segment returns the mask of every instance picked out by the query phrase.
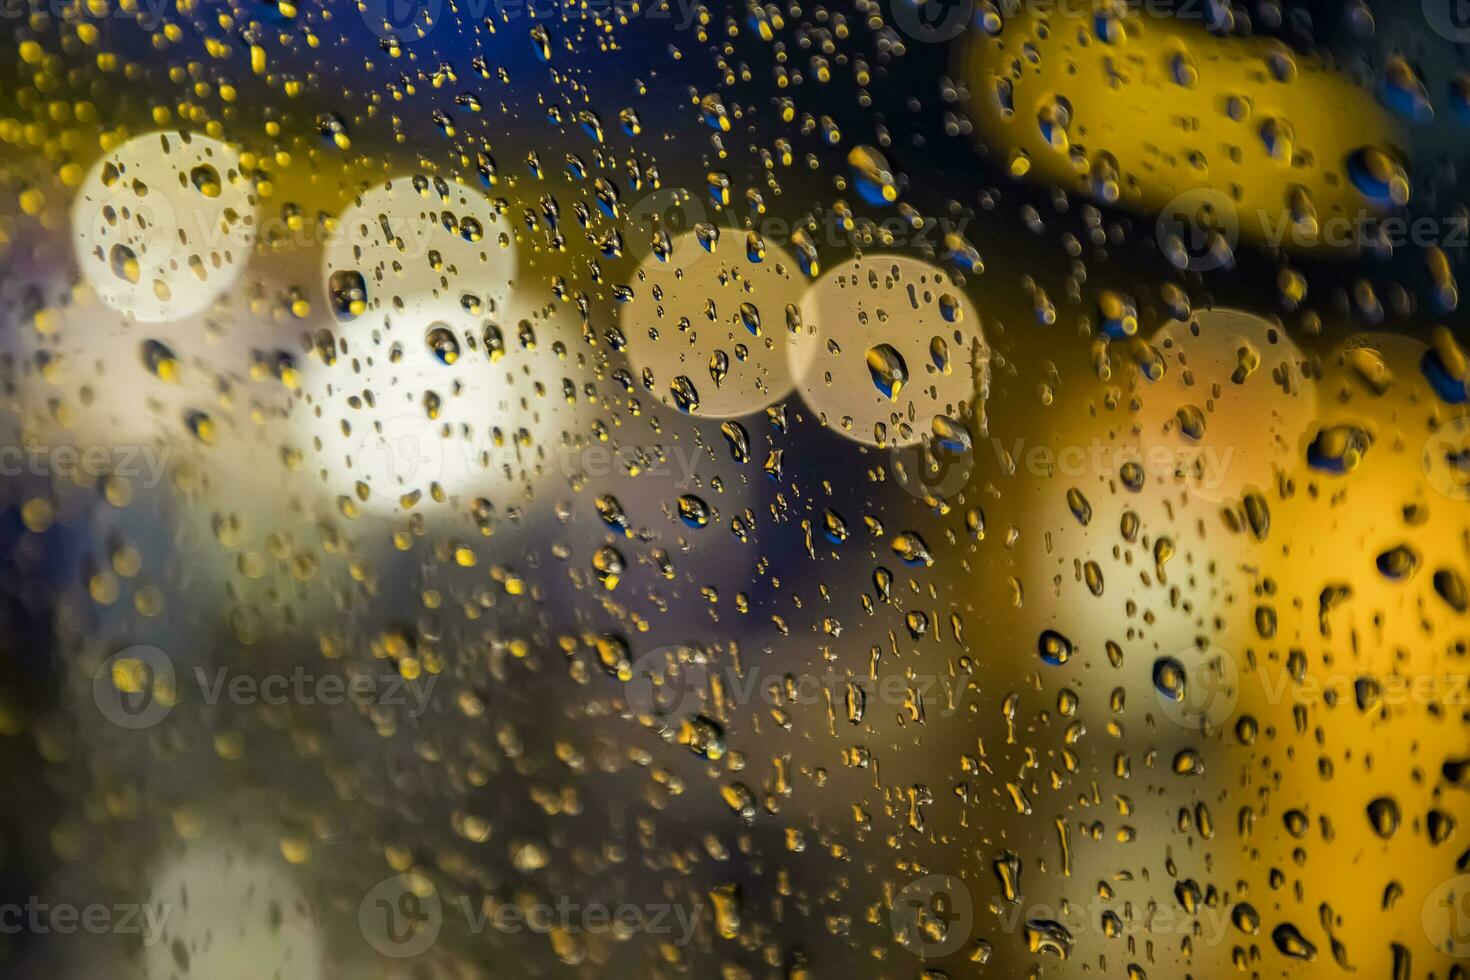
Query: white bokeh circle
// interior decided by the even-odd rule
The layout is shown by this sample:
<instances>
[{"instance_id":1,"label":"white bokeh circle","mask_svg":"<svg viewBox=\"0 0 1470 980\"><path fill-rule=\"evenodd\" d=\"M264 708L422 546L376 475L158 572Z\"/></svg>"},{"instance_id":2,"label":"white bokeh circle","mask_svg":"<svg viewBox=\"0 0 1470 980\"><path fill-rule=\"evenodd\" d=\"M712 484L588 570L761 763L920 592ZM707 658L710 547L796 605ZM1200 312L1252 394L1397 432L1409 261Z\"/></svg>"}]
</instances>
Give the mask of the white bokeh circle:
<instances>
[{"instance_id":1,"label":"white bokeh circle","mask_svg":"<svg viewBox=\"0 0 1470 980\"><path fill-rule=\"evenodd\" d=\"M83 276L107 306L145 322L175 320L201 311L233 283L248 263L257 230L255 219L256 195L252 179L242 172L239 154L230 146L210 137L163 130L129 140L93 164L72 202L71 221L75 254Z\"/></svg>"},{"instance_id":2,"label":"white bokeh circle","mask_svg":"<svg viewBox=\"0 0 1470 980\"><path fill-rule=\"evenodd\" d=\"M697 394L697 406L688 414L713 418L731 418L758 411L788 395L793 385L787 354L798 339L787 323L801 321L800 299L806 283L792 254L768 243L762 261L750 262L742 242L723 243L714 254L706 254L691 230L672 240L671 261L665 262L650 253L640 265L635 276L633 297L618 310L635 376L651 379L653 393L665 404L675 404L670 390L677 378L686 378ZM717 358L722 367L711 372Z\"/></svg>"},{"instance_id":3,"label":"white bokeh circle","mask_svg":"<svg viewBox=\"0 0 1470 980\"><path fill-rule=\"evenodd\" d=\"M316 912L287 865L230 844L192 843L182 856L159 869L151 879L147 904L162 927L161 936L145 936L143 955L147 977L179 975L181 962L188 963L187 974L226 980L242 980L263 976L287 976L308 980L323 977L324 941Z\"/></svg>"},{"instance_id":4,"label":"white bokeh circle","mask_svg":"<svg viewBox=\"0 0 1470 980\"><path fill-rule=\"evenodd\" d=\"M791 370L802 396L830 428L866 445L909 446L918 443L929 432L935 415L963 422L972 416L983 393L988 358L977 308L944 270L918 259L895 255L864 256L829 271L808 290L800 305L810 322L791 352ZM902 360L908 378L892 399L879 388L870 369L868 353L884 346Z\"/></svg>"},{"instance_id":5,"label":"white bokeh circle","mask_svg":"<svg viewBox=\"0 0 1470 980\"><path fill-rule=\"evenodd\" d=\"M478 190L437 177L416 174L396 177L364 192L339 217L335 232L325 247L323 280L328 306L342 322L419 326L441 321L463 333L490 317L504 317L516 270L516 249L508 222ZM333 282L356 273L365 287L364 310L356 315L340 312Z\"/></svg>"}]
</instances>

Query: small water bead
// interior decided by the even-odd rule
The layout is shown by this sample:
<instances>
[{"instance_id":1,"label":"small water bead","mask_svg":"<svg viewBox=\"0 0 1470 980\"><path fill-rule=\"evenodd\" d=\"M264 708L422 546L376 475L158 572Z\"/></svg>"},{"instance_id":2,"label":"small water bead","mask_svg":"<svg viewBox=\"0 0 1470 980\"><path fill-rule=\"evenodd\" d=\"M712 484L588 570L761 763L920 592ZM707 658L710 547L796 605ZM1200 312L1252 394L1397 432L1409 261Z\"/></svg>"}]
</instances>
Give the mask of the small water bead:
<instances>
[{"instance_id":1,"label":"small water bead","mask_svg":"<svg viewBox=\"0 0 1470 980\"><path fill-rule=\"evenodd\" d=\"M689 376L680 374L670 382L669 391L677 409L685 414L692 414L698 411L699 403L699 393Z\"/></svg>"},{"instance_id":2,"label":"small water bead","mask_svg":"<svg viewBox=\"0 0 1470 980\"><path fill-rule=\"evenodd\" d=\"M112 272L118 279L131 285L137 285L141 278L141 267L136 254L130 246L119 242L112 245L108 254L108 263Z\"/></svg>"},{"instance_id":3,"label":"small water bead","mask_svg":"<svg viewBox=\"0 0 1470 980\"><path fill-rule=\"evenodd\" d=\"M142 342L141 347L142 360L146 369L158 379L168 382L175 382L179 380L180 364L172 349L157 340L150 339Z\"/></svg>"},{"instance_id":4,"label":"small water bead","mask_svg":"<svg viewBox=\"0 0 1470 980\"><path fill-rule=\"evenodd\" d=\"M1069 638L1057 631L1050 629L1045 629L1040 635L1038 642L1038 651L1043 661L1051 666L1059 666L1068 662L1074 654L1074 647L1072 642Z\"/></svg>"},{"instance_id":5,"label":"small water bead","mask_svg":"<svg viewBox=\"0 0 1470 980\"><path fill-rule=\"evenodd\" d=\"M1354 471L1373 444L1373 437L1363 428L1348 423L1322 428L1307 448L1307 461L1312 468L1323 472L1342 475Z\"/></svg>"},{"instance_id":6,"label":"small water bead","mask_svg":"<svg viewBox=\"0 0 1470 980\"><path fill-rule=\"evenodd\" d=\"M1049 953L1063 960L1067 959L1071 954L1074 946L1074 938L1068 929L1058 921L1046 919L1029 919L1024 925L1024 933L1028 950L1033 953Z\"/></svg>"},{"instance_id":7,"label":"small water bead","mask_svg":"<svg viewBox=\"0 0 1470 980\"><path fill-rule=\"evenodd\" d=\"M1367 807L1367 816L1376 834L1383 839L1390 839L1397 833L1401 819L1399 807L1395 799L1388 796L1381 796L1372 800Z\"/></svg>"},{"instance_id":8,"label":"small water bead","mask_svg":"<svg viewBox=\"0 0 1470 980\"><path fill-rule=\"evenodd\" d=\"M1085 527L1092 521L1092 509L1090 503L1080 490L1076 488L1069 488L1066 493L1066 498L1069 509L1080 524Z\"/></svg>"},{"instance_id":9,"label":"small water bead","mask_svg":"<svg viewBox=\"0 0 1470 980\"><path fill-rule=\"evenodd\" d=\"M1348 158L1348 173L1350 181L1357 190L1372 201L1382 204L1404 205L1409 201L1410 187L1407 174L1402 165L1385 151L1376 147L1366 146L1354 151Z\"/></svg>"},{"instance_id":10,"label":"small water bead","mask_svg":"<svg viewBox=\"0 0 1470 980\"><path fill-rule=\"evenodd\" d=\"M505 355L506 349L503 333L498 325L487 322L483 327L481 339L486 356L491 363L497 362Z\"/></svg>"},{"instance_id":11,"label":"small water bead","mask_svg":"<svg viewBox=\"0 0 1470 980\"><path fill-rule=\"evenodd\" d=\"M185 425L198 441L205 444L213 444L218 436L218 427L216 422L208 413L198 410L191 410L185 414Z\"/></svg>"},{"instance_id":12,"label":"small water bead","mask_svg":"<svg viewBox=\"0 0 1470 980\"><path fill-rule=\"evenodd\" d=\"M873 205L885 205L895 203L898 193L895 179L888 161L881 152L871 146L859 145L850 150L847 160L853 173L858 191L866 202Z\"/></svg>"},{"instance_id":13,"label":"small water bead","mask_svg":"<svg viewBox=\"0 0 1470 980\"><path fill-rule=\"evenodd\" d=\"M677 507L680 518L686 526L696 529L705 527L710 522L711 514L709 506L702 498L692 494L684 494L677 499Z\"/></svg>"},{"instance_id":14,"label":"small water bead","mask_svg":"<svg viewBox=\"0 0 1470 980\"><path fill-rule=\"evenodd\" d=\"M329 275L328 290L332 310L337 319L344 322L352 320L362 315L367 309L368 292L365 280L362 274L356 270L338 270Z\"/></svg>"},{"instance_id":15,"label":"small water bead","mask_svg":"<svg viewBox=\"0 0 1470 980\"><path fill-rule=\"evenodd\" d=\"M750 455L748 432L742 424L734 420L728 420L721 424L721 433L725 437L732 459L738 463L748 462Z\"/></svg>"},{"instance_id":16,"label":"small water bead","mask_svg":"<svg viewBox=\"0 0 1470 980\"><path fill-rule=\"evenodd\" d=\"M626 536L631 536L632 532L629 519L617 497L611 494L605 494L598 497L594 503L596 509L599 516L608 527Z\"/></svg>"},{"instance_id":17,"label":"small water bead","mask_svg":"<svg viewBox=\"0 0 1470 980\"><path fill-rule=\"evenodd\" d=\"M760 337L762 333L762 326L760 313L757 307L749 302L742 302L739 308L739 314L742 325L753 337Z\"/></svg>"},{"instance_id":18,"label":"small water bead","mask_svg":"<svg viewBox=\"0 0 1470 980\"><path fill-rule=\"evenodd\" d=\"M609 591L615 589L626 569L626 563L623 554L609 544L597 549L592 558L592 568L599 582Z\"/></svg>"},{"instance_id":19,"label":"small water bead","mask_svg":"<svg viewBox=\"0 0 1470 980\"><path fill-rule=\"evenodd\" d=\"M220 175L214 166L206 163L193 167L189 174L189 180L194 189L207 198L218 198L222 192L222 185Z\"/></svg>"},{"instance_id":20,"label":"small water bead","mask_svg":"<svg viewBox=\"0 0 1470 980\"><path fill-rule=\"evenodd\" d=\"M1462 614L1470 609L1470 594L1465 581L1455 569L1438 569L1433 576L1432 582L1435 592L1455 611Z\"/></svg>"},{"instance_id":21,"label":"small water bead","mask_svg":"<svg viewBox=\"0 0 1470 980\"><path fill-rule=\"evenodd\" d=\"M1051 96L1043 101L1037 111L1037 122L1040 133L1053 150L1064 153L1070 148L1068 129L1072 120L1072 108L1069 100L1059 96Z\"/></svg>"},{"instance_id":22,"label":"small water bead","mask_svg":"<svg viewBox=\"0 0 1470 980\"><path fill-rule=\"evenodd\" d=\"M931 362L935 370L942 374L948 375L951 370L951 360L949 346L943 337L936 335L931 339L930 346Z\"/></svg>"},{"instance_id":23,"label":"small water bead","mask_svg":"<svg viewBox=\"0 0 1470 980\"><path fill-rule=\"evenodd\" d=\"M882 395L891 401L896 401L909 377L907 364L901 354L891 344L883 343L870 348L866 355L866 362L875 387Z\"/></svg>"},{"instance_id":24,"label":"small water bead","mask_svg":"<svg viewBox=\"0 0 1470 980\"><path fill-rule=\"evenodd\" d=\"M1153 666L1153 683L1159 694L1168 700L1177 703L1184 703L1188 695L1187 673L1182 663L1176 657L1166 656L1156 660Z\"/></svg>"},{"instance_id":25,"label":"small water bead","mask_svg":"<svg viewBox=\"0 0 1470 980\"><path fill-rule=\"evenodd\" d=\"M1109 290L1104 290L1098 296L1098 312L1102 329L1107 336L1117 340L1126 339L1135 335L1138 330L1138 317L1135 305L1131 298L1124 294Z\"/></svg>"},{"instance_id":26,"label":"small water bead","mask_svg":"<svg viewBox=\"0 0 1470 980\"><path fill-rule=\"evenodd\" d=\"M1385 66L1381 91L1384 103L1397 114L1415 122L1429 122L1435 115L1426 87L1411 65L1402 55L1394 54L1389 56Z\"/></svg>"},{"instance_id":27,"label":"small water bead","mask_svg":"<svg viewBox=\"0 0 1470 980\"><path fill-rule=\"evenodd\" d=\"M925 541L917 532L909 531L904 531L895 536L891 545L892 551L907 564L929 566L933 564L934 560Z\"/></svg>"},{"instance_id":28,"label":"small water bead","mask_svg":"<svg viewBox=\"0 0 1470 980\"><path fill-rule=\"evenodd\" d=\"M1231 909L1231 919L1233 924L1238 930L1247 935L1255 935L1259 933L1261 921L1259 914L1252 905L1246 902L1239 902Z\"/></svg>"},{"instance_id":29,"label":"small water bead","mask_svg":"<svg viewBox=\"0 0 1470 980\"><path fill-rule=\"evenodd\" d=\"M728 354L722 349L717 349L711 356L708 369L711 378L717 389L729 373L730 361Z\"/></svg>"},{"instance_id":30,"label":"small water bead","mask_svg":"<svg viewBox=\"0 0 1470 980\"><path fill-rule=\"evenodd\" d=\"M1293 923L1282 923L1272 930L1272 940L1278 950L1284 955L1293 959L1308 961L1315 959L1317 952L1316 946L1306 939Z\"/></svg>"},{"instance_id":31,"label":"small water bead","mask_svg":"<svg viewBox=\"0 0 1470 980\"><path fill-rule=\"evenodd\" d=\"M1419 566L1419 555L1407 545L1400 545L1380 553L1376 560L1376 567L1383 576L1390 581L1401 582L1411 578Z\"/></svg>"},{"instance_id":32,"label":"small water bead","mask_svg":"<svg viewBox=\"0 0 1470 980\"><path fill-rule=\"evenodd\" d=\"M452 365L460 358L460 344L452 329L442 323L437 323L429 328L425 336L426 345L435 358L445 365Z\"/></svg>"}]
</instances>

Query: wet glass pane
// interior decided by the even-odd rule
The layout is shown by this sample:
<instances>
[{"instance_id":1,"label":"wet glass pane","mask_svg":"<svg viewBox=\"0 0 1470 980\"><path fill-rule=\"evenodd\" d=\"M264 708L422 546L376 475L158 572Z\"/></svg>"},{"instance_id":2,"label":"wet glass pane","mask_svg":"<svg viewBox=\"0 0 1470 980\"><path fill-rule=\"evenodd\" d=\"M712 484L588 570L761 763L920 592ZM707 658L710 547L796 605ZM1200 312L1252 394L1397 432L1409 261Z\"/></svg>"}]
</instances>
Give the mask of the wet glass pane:
<instances>
[{"instance_id":1,"label":"wet glass pane","mask_svg":"<svg viewBox=\"0 0 1470 980\"><path fill-rule=\"evenodd\" d=\"M634 0L11 0L0 4L0 766L0 976L172 980L531 977L908 978L1464 978L1470 968L1470 598L1470 332L1458 292L1470 244L1470 4L1456 0L876 0L771 3Z\"/></svg>"}]
</instances>

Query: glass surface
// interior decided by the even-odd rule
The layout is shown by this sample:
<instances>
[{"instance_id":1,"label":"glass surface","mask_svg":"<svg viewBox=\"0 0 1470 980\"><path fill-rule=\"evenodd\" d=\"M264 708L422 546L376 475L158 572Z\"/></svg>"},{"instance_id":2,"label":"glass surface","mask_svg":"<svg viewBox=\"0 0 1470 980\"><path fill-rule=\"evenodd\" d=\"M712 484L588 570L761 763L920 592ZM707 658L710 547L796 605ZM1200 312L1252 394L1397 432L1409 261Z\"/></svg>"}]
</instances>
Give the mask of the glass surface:
<instances>
[{"instance_id":1,"label":"glass surface","mask_svg":"<svg viewBox=\"0 0 1470 980\"><path fill-rule=\"evenodd\" d=\"M697 3L692 0L11 0L0 5L0 766L0 976L174 980L529 977L910 978L1465 978L1470 967L1470 603L1470 334L1457 289L1470 249L1470 4L1460 0L887 0Z\"/></svg>"}]
</instances>

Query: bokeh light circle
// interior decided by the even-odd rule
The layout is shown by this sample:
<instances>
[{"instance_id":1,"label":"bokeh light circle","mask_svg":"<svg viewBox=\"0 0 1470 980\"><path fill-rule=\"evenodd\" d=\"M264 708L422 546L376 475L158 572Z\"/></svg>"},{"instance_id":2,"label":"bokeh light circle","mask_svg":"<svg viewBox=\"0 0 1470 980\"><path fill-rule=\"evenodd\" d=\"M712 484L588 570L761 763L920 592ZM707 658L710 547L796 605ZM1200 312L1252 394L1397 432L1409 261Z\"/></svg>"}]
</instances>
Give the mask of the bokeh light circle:
<instances>
[{"instance_id":1,"label":"bokeh light circle","mask_svg":"<svg viewBox=\"0 0 1470 980\"><path fill-rule=\"evenodd\" d=\"M794 316L799 323L801 294L805 284L795 260L786 250L767 244L761 262L750 261L742 243L721 241L713 254L706 254L692 231L673 239L669 263L650 253L637 268L632 299L620 308L619 317L635 375L643 384L651 380L653 391L664 404L677 405L674 389L686 383L695 396L689 415L729 419L758 411L788 395L793 386L786 355L796 338L787 325Z\"/></svg>"},{"instance_id":2,"label":"bokeh light circle","mask_svg":"<svg viewBox=\"0 0 1470 980\"><path fill-rule=\"evenodd\" d=\"M162 130L129 140L95 163L84 179L72 204L71 221L75 253L83 276L107 306L145 322L181 319L205 308L235 281L248 263L257 230L254 217L256 197L252 179L242 172L239 154L232 147L208 137Z\"/></svg>"},{"instance_id":3,"label":"bokeh light circle","mask_svg":"<svg viewBox=\"0 0 1470 980\"><path fill-rule=\"evenodd\" d=\"M1293 471L1302 456L1301 441L1316 417L1316 384L1302 369L1304 355L1282 329L1252 314L1230 309L1197 310L1188 323L1173 320L1160 327L1148 341L1162 355L1163 377L1141 381L1137 391L1140 455L1150 476L1165 468L1175 471L1194 495L1213 503L1239 497L1248 486L1262 489L1274 485L1275 473Z\"/></svg>"},{"instance_id":4,"label":"bokeh light circle","mask_svg":"<svg viewBox=\"0 0 1470 980\"><path fill-rule=\"evenodd\" d=\"M988 359L977 308L943 269L907 256L880 255L860 258L829 271L807 291L800 307L810 322L792 351L791 369L801 394L829 428L868 445L906 446L916 444L929 432L936 414L964 424L975 411L977 399L983 398ZM887 394L880 382L884 362L900 365L906 380Z\"/></svg>"}]
</instances>

